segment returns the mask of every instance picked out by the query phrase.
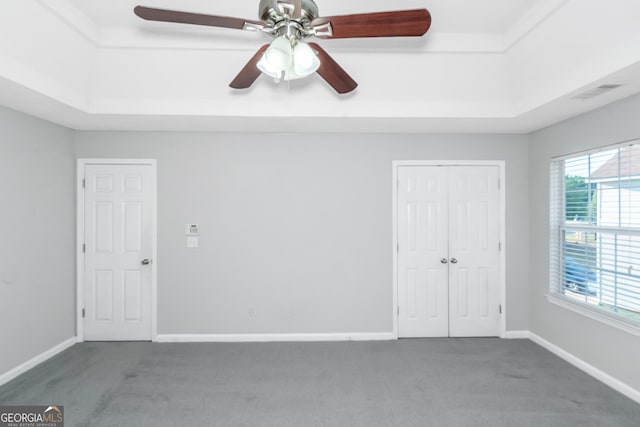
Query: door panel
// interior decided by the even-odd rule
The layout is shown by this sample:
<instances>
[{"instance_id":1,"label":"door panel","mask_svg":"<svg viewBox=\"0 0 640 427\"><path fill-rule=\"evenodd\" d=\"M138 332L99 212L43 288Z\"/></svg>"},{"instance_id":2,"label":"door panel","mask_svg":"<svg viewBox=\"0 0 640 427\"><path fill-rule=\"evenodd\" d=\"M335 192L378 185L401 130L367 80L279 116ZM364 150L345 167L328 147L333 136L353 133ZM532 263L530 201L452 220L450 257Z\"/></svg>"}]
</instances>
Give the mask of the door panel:
<instances>
[{"instance_id":1,"label":"door panel","mask_svg":"<svg viewBox=\"0 0 640 427\"><path fill-rule=\"evenodd\" d=\"M152 274L151 267L142 265L141 261L152 256L152 242L153 170L151 165L86 165L85 170L85 259L85 340L120 341L151 339L151 290Z\"/></svg>"},{"instance_id":2,"label":"door panel","mask_svg":"<svg viewBox=\"0 0 640 427\"><path fill-rule=\"evenodd\" d=\"M438 167L400 167L399 172L398 213L398 275L399 330L402 337L448 336L448 313L447 268L440 260L446 255L448 242L447 229L448 214L447 197L448 192L446 170Z\"/></svg>"},{"instance_id":3,"label":"door panel","mask_svg":"<svg viewBox=\"0 0 640 427\"><path fill-rule=\"evenodd\" d=\"M449 257L458 261L449 265L450 278L449 283L449 291L451 295L449 311L449 335L453 337L499 336L499 287L499 171L497 167L489 166L456 166L449 169L451 185L450 197L451 217L455 219L450 224L450 238Z\"/></svg>"}]
</instances>

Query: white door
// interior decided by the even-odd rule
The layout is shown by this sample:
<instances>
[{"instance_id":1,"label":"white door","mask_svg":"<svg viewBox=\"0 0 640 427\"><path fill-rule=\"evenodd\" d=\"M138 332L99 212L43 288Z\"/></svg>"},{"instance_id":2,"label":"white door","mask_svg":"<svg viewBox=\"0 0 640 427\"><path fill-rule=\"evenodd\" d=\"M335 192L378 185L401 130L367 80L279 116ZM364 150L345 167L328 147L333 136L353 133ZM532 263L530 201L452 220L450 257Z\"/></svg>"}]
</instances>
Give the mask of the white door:
<instances>
[{"instance_id":1,"label":"white door","mask_svg":"<svg viewBox=\"0 0 640 427\"><path fill-rule=\"evenodd\" d=\"M442 262L447 262L448 250L448 171L445 167L400 167L398 173L399 182L398 199L398 275L399 329L402 337L446 337L449 333L448 304L448 265Z\"/></svg>"},{"instance_id":2,"label":"white door","mask_svg":"<svg viewBox=\"0 0 640 427\"><path fill-rule=\"evenodd\" d=\"M494 166L404 166L398 168L398 306L398 328L400 337L499 336L499 168Z\"/></svg>"},{"instance_id":3,"label":"white door","mask_svg":"<svg viewBox=\"0 0 640 427\"><path fill-rule=\"evenodd\" d=\"M449 336L454 337L499 336L499 215L499 172L497 167L489 166L461 166L449 168L449 202L450 210L449 233Z\"/></svg>"},{"instance_id":4,"label":"white door","mask_svg":"<svg viewBox=\"0 0 640 427\"><path fill-rule=\"evenodd\" d=\"M151 301L153 232L154 228L152 213L155 181L153 165L85 165L85 195L84 199L85 239L85 275L84 279L85 299L84 338L90 341L117 341L152 340L152 305Z\"/></svg>"}]
</instances>

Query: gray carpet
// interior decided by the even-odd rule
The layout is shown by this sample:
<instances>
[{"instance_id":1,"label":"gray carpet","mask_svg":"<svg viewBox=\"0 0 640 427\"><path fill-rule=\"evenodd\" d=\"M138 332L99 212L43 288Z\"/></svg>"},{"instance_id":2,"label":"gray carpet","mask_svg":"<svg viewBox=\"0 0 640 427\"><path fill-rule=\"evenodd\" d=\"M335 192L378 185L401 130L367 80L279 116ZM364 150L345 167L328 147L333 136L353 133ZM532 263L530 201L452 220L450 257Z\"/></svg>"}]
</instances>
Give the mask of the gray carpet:
<instances>
[{"instance_id":1,"label":"gray carpet","mask_svg":"<svg viewBox=\"0 0 640 427\"><path fill-rule=\"evenodd\" d=\"M385 342L223 344L85 343L75 346L0 388L0 404L64 404L66 426L366 426L640 426L640 406L528 340L468 339L429 339Z\"/></svg>"}]
</instances>

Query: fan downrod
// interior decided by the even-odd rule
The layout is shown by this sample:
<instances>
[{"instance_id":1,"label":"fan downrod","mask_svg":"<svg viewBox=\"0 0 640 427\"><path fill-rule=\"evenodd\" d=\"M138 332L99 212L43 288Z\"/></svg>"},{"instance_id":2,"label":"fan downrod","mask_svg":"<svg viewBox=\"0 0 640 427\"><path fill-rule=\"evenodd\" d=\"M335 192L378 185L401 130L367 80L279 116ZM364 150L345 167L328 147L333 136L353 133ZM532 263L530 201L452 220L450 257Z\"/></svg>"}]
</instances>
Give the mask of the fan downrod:
<instances>
[{"instance_id":1,"label":"fan downrod","mask_svg":"<svg viewBox=\"0 0 640 427\"><path fill-rule=\"evenodd\" d=\"M267 23L274 24L284 19L284 15L283 11L286 12L286 8L287 2L281 2L277 0L260 0L259 9L259 15L260 19ZM312 0L301 0L302 10L301 17L298 21L304 26L305 24L309 24L315 19L319 17L319 11L316 3Z\"/></svg>"}]
</instances>

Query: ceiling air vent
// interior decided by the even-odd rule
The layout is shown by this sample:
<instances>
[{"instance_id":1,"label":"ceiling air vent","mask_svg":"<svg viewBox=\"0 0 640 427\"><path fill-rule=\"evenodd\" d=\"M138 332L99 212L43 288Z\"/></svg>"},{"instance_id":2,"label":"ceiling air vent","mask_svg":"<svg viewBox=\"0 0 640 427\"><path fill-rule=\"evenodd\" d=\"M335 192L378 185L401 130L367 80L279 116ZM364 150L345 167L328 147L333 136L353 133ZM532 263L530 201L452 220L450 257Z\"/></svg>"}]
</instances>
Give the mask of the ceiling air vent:
<instances>
[{"instance_id":1,"label":"ceiling air vent","mask_svg":"<svg viewBox=\"0 0 640 427\"><path fill-rule=\"evenodd\" d=\"M573 97L572 99L579 99L584 100L593 98L615 89L621 87L621 84L604 84L596 88L583 93Z\"/></svg>"}]
</instances>

